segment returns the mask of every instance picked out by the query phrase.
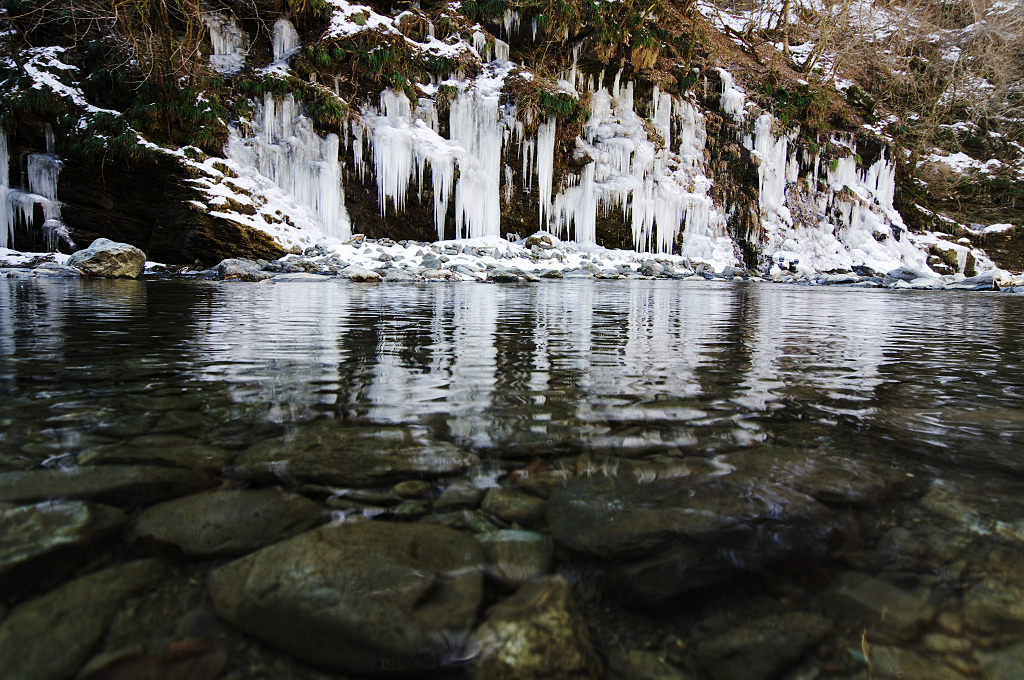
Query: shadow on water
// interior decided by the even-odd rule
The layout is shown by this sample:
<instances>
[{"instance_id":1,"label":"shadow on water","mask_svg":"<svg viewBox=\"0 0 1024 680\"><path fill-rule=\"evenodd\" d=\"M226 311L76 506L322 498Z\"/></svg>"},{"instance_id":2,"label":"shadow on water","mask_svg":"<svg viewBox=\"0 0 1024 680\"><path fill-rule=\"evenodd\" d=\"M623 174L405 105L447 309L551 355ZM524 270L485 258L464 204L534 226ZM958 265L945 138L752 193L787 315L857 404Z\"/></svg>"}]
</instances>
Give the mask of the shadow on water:
<instances>
[{"instance_id":1,"label":"shadow on water","mask_svg":"<svg viewBox=\"0 0 1024 680\"><path fill-rule=\"evenodd\" d=\"M514 677L747 679L1020 677L1024 662L1024 462L1024 353L1020 297L712 283L567 281L532 285L399 285L0 280L0 580L0 650L0 671L14 677L30 668L41 677L82 677L208 677L341 677L337 673L430 673L439 677ZM84 617L81 631L54 627L67 616Z\"/></svg>"}]
</instances>

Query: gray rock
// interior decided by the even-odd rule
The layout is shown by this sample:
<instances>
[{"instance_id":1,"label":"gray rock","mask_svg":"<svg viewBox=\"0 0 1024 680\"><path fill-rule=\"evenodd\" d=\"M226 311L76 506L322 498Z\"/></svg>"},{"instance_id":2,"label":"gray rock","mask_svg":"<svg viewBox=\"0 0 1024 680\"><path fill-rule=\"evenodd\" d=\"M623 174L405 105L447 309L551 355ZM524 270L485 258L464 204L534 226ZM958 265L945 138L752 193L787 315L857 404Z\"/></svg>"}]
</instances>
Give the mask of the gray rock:
<instances>
[{"instance_id":1,"label":"gray rock","mask_svg":"<svg viewBox=\"0 0 1024 680\"><path fill-rule=\"evenodd\" d=\"M833 625L821 616L800 612L791 612L779 615L761 618L732 629L723 634L699 644L696 654L697 660L714 680L771 680L787 667L799 660L808 649L818 644L833 632Z\"/></svg>"},{"instance_id":2,"label":"gray rock","mask_svg":"<svg viewBox=\"0 0 1024 680\"><path fill-rule=\"evenodd\" d=\"M546 525L547 501L516 489L495 488L488 491L482 503L482 509L508 522L538 528Z\"/></svg>"},{"instance_id":3,"label":"gray rock","mask_svg":"<svg viewBox=\"0 0 1024 680\"><path fill-rule=\"evenodd\" d=\"M31 584L50 571L50 564L74 556L95 543L109 537L129 520L122 511L106 506L74 501L60 501L21 506L0 504L0 589L11 590Z\"/></svg>"},{"instance_id":4,"label":"gray rock","mask_svg":"<svg viewBox=\"0 0 1024 680\"><path fill-rule=\"evenodd\" d=\"M300 273L291 273L275 275L272 279L275 283L294 282L326 282L331 280L336 277L325 275L304 272Z\"/></svg>"},{"instance_id":5,"label":"gray rock","mask_svg":"<svg viewBox=\"0 0 1024 680\"><path fill-rule=\"evenodd\" d=\"M32 275L38 278L82 278L83 272L75 267L57 264L56 262L46 262L31 270Z\"/></svg>"},{"instance_id":6,"label":"gray rock","mask_svg":"<svg viewBox=\"0 0 1024 680\"><path fill-rule=\"evenodd\" d=\"M826 277L824 281L826 285L836 285L853 284L859 282L859 277L855 274L833 274Z\"/></svg>"},{"instance_id":7,"label":"gray rock","mask_svg":"<svg viewBox=\"0 0 1024 680\"><path fill-rule=\"evenodd\" d=\"M908 283L916 279L923 278L925 275L910 268L905 266L901 266L896 269L888 271L883 278L883 285L888 286L896 283L900 280Z\"/></svg>"},{"instance_id":8,"label":"gray rock","mask_svg":"<svg viewBox=\"0 0 1024 680\"><path fill-rule=\"evenodd\" d=\"M539 274L540 278L549 279L563 279L564 276L562 272L558 270L552 270L548 269Z\"/></svg>"},{"instance_id":9,"label":"gray rock","mask_svg":"<svg viewBox=\"0 0 1024 680\"><path fill-rule=\"evenodd\" d=\"M972 277L966 278L949 285L948 288L959 290L976 290L980 291L987 290L999 290L999 286L996 283L992 272L988 272Z\"/></svg>"},{"instance_id":10,"label":"gray rock","mask_svg":"<svg viewBox=\"0 0 1024 680\"><path fill-rule=\"evenodd\" d=\"M111 278L137 278L142 274L145 263L145 252L129 244L116 242L103 238L98 238L90 244L88 248L75 252L67 261L67 265L81 270L91 276Z\"/></svg>"},{"instance_id":11,"label":"gray rock","mask_svg":"<svg viewBox=\"0 0 1024 680\"><path fill-rule=\"evenodd\" d=\"M449 444L433 440L424 434L403 427L348 427L330 423L325 425L306 427L294 436L280 437L258 443L240 454L234 462L244 476L263 481L273 481L279 477L346 486L372 486L413 478L461 474L479 462L476 457Z\"/></svg>"},{"instance_id":12,"label":"gray rock","mask_svg":"<svg viewBox=\"0 0 1024 680\"><path fill-rule=\"evenodd\" d=\"M434 485L429 482L421 480L409 480L396 484L392 491L397 498L408 499L418 499L431 494L434 490Z\"/></svg>"},{"instance_id":13,"label":"gray rock","mask_svg":"<svg viewBox=\"0 0 1024 680\"><path fill-rule=\"evenodd\" d=\"M910 641L917 637L922 626L926 625L934 619L936 608L925 599L917 597L883 581L858 572L845 572L820 596L826 606L845 619L856 619L880 635L903 641Z\"/></svg>"},{"instance_id":14,"label":"gray rock","mask_svg":"<svg viewBox=\"0 0 1024 680\"><path fill-rule=\"evenodd\" d=\"M487 273L488 280L499 283L505 283L518 282L520 278L519 274L518 274L506 269L494 269Z\"/></svg>"},{"instance_id":15,"label":"gray rock","mask_svg":"<svg viewBox=\"0 0 1024 680\"><path fill-rule=\"evenodd\" d=\"M339 272L339 277L346 278L356 282L377 282L381 281L381 276L376 272L354 265L351 265Z\"/></svg>"},{"instance_id":16,"label":"gray rock","mask_svg":"<svg viewBox=\"0 0 1024 680\"><path fill-rule=\"evenodd\" d=\"M503 530L484 534L477 536L489 564L487 571L496 581L509 588L515 588L550 571L553 553L553 546L550 536L529 531Z\"/></svg>"},{"instance_id":17,"label":"gray rock","mask_svg":"<svg viewBox=\"0 0 1024 680\"><path fill-rule=\"evenodd\" d=\"M146 466L98 465L67 468L4 473L0 474L0 502L23 504L55 499L78 500L92 500L122 506L147 505L167 499L195 492L209 486L211 482L207 476L192 470Z\"/></svg>"},{"instance_id":18,"label":"gray rock","mask_svg":"<svg viewBox=\"0 0 1024 680\"><path fill-rule=\"evenodd\" d=\"M413 282L417 281L417 277L413 274L407 272L401 269L391 269L382 281L387 282Z\"/></svg>"},{"instance_id":19,"label":"gray rock","mask_svg":"<svg viewBox=\"0 0 1024 680\"><path fill-rule=\"evenodd\" d=\"M195 439L181 435L159 434L133 438L127 443L102 446L88 451L78 457L79 464L114 463L136 463L170 465L189 468L201 467L210 468L218 468L230 459L231 453L224 449L207 445Z\"/></svg>"},{"instance_id":20,"label":"gray rock","mask_svg":"<svg viewBox=\"0 0 1024 680\"><path fill-rule=\"evenodd\" d=\"M444 489L440 498L435 502L434 507L439 510L461 507L475 508L479 506L484 496L484 491L465 481L456 481Z\"/></svg>"},{"instance_id":21,"label":"gray rock","mask_svg":"<svg viewBox=\"0 0 1024 680\"><path fill-rule=\"evenodd\" d=\"M250 260L237 258L229 258L221 261L214 269L219 280L233 280L253 282L265 280L274 277L273 273L262 270L259 264Z\"/></svg>"},{"instance_id":22,"label":"gray rock","mask_svg":"<svg viewBox=\"0 0 1024 680\"><path fill-rule=\"evenodd\" d=\"M128 542L145 541L176 546L186 555L195 556L242 555L310 529L321 522L324 514L322 506L298 495L287 493L279 489L215 491L185 497L147 508L131 523L126 536Z\"/></svg>"},{"instance_id":23,"label":"gray rock","mask_svg":"<svg viewBox=\"0 0 1024 680\"><path fill-rule=\"evenodd\" d=\"M488 609L485 621L475 635L481 653L472 668L472 677L481 680L596 680L603 676L602 665L591 644L587 626L575 607L569 587L562 577L555 576L522 587L514 596Z\"/></svg>"},{"instance_id":24,"label":"gray rock","mask_svg":"<svg viewBox=\"0 0 1024 680\"><path fill-rule=\"evenodd\" d=\"M39 598L27 601L14 609L0 625L0 677L22 680L66 680L72 677L86 661L95 645L101 640L115 614L125 599L159 583L168 577L166 569L156 560L142 560L117 566L74 580Z\"/></svg>"},{"instance_id":25,"label":"gray rock","mask_svg":"<svg viewBox=\"0 0 1024 680\"><path fill-rule=\"evenodd\" d=\"M1016 584L1005 582L998 577L986 579L964 592L964 621L967 627L988 635L1014 633L1024 633L1024 588Z\"/></svg>"},{"instance_id":26,"label":"gray rock","mask_svg":"<svg viewBox=\"0 0 1024 680\"><path fill-rule=\"evenodd\" d=\"M687 474L644 482L622 473L615 479L600 475L569 480L552 492L547 512L554 541L565 548L611 562L611 576L636 595L649 600L658 600L729 577L739 569L757 569L796 552L820 550L838 529L838 520L826 506L787 486L761 480L755 472L718 470L700 458L687 463Z\"/></svg>"},{"instance_id":27,"label":"gray rock","mask_svg":"<svg viewBox=\"0 0 1024 680\"><path fill-rule=\"evenodd\" d=\"M363 522L320 528L267 548L211 572L209 590L217 613L246 632L317 666L355 672L410 672L427 670L461 661L467 655L467 643L482 597L481 553L478 544L467 535L441 526L377 522Z\"/></svg>"}]
</instances>

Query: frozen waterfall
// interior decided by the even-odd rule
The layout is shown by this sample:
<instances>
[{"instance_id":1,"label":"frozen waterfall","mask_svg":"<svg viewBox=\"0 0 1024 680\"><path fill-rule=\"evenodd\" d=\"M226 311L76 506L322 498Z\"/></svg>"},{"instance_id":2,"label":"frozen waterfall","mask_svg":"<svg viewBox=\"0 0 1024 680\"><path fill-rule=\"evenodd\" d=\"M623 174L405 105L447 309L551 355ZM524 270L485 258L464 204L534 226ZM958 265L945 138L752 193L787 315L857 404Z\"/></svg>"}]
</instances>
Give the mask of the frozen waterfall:
<instances>
[{"instance_id":1,"label":"frozen waterfall","mask_svg":"<svg viewBox=\"0 0 1024 680\"><path fill-rule=\"evenodd\" d=\"M273 60L275 64L279 64L287 62L288 58L296 52L300 45L300 36L292 23L286 19L282 18L275 23L273 33Z\"/></svg>"},{"instance_id":2,"label":"frozen waterfall","mask_svg":"<svg viewBox=\"0 0 1024 680\"><path fill-rule=\"evenodd\" d=\"M345 208L339 157L340 141L337 135L331 133L322 138L314 132L312 121L302 113L301 107L290 94L278 103L269 92L257 109L249 127L249 136L243 137L240 130L232 127L225 153L228 158L257 171L270 180L311 212L327 236L346 239L350 233L349 219Z\"/></svg>"},{"instance_id":3,"label":"frozen waterfall","mask_svg":"<svg viewBox=\"0 0 1024 680\"><path fill-rule=\"evenodd\" d=\"M29 228L35 226L36 205L40 207L43 219L38 227L43 231L47 247L54 251L62 240L74 248L74 244L69 238L67 229L61 218L61 205L57 198L58 179L61 163L54 151L55 144L52 128L47 124L46 133L48 153L27 155L27 172L28 190L10 188L8 140L5 133L0 129L0 247L7 247L12 243L16 224L19 218Z\"/></svg>"}]
</instances>

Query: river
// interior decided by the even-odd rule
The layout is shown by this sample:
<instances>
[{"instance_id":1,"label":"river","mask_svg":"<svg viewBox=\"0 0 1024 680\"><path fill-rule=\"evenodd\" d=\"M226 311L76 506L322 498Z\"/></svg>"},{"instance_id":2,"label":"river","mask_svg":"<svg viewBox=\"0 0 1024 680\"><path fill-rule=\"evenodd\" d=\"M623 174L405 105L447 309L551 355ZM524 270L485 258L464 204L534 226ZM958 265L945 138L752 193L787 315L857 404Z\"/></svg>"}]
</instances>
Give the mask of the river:
<instances>
[{"instance_id":1,"label":"river","mask_svg":"<svg viewBox=\"0 0 1024 680\"><path fill-rule=\"evenodd\" d=\"M598 659L576 676L695 678L868 678L901 672L906 677L1016 677L1024 662L1024 358L1024 298L995 293L903 291L719 282L567 280L534 284L402 284L0 280L0 498L16 504L63 498L118 506L129 522L54 567L45 549L32 563L47 579L22 578L4 597L12 618L39 594L105 568L155 554L172 573L140 598L188 601L153 605L147 622L127 624L122 610L86 655L126 648L178 630L164 641L216 640L229 676L321 677L305 663L327 669L380 670L318 654L232 615L223 594L205 592L205 575L252 549L196 554L166 538L133 541L145 507L181 494L163 491L148 499L101 490L21 494L24 474L138 466L198 471L223 491L281 488L318 505L329 527L390 524L445 528L485 543L488 565L470 629L522 582L555 572L568 583ZM513 546L522 537L548 547L537 563ZM383 642L378 654L400 657L391 668L424 669ZM206 617L205 632L179 632L196 611ZM479 672L444 659L444 676ZM496 536L514 547L497 558L488 543ZM771 632L769 652L750 641Z\"/></svg>"}]
</instances>

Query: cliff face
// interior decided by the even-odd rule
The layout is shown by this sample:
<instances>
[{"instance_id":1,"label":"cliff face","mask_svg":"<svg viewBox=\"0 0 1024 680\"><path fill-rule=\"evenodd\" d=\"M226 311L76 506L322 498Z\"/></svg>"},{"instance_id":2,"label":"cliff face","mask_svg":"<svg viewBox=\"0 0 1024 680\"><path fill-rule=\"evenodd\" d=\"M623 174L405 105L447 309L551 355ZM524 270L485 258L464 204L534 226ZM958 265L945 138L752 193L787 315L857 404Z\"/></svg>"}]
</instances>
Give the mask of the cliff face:
<instances>
[{"instance_id":1,"label":"cliff face","mask_svg":"<svg viewBox=\"0 0 1024 680\"><path fill-rule=\"evenodd\" d=\"M837 26L851 35L873 21L873 40L892 40L886 25L902 20L898 5L883 17L858 18L815 3L764 3L725 11L711 4L606 2L354 3L343 0L198 6L178 1L150 3L115 17L97 4L89 22L59 21L52 4L21 3L4 11L1 161L8 175L0 175L0 245L29 250L82 247L98 236L133 243L159 262L209 264L227 256L276 257L288 249L352 235L428 240L550 231L560 238L651 252L672 252L716 266L817 271L886 270L902 264L947 274L992 265L1021 270L1016 196L1022 193L1019 120L994 104L1021 96L1013 73L992 85L986 117L938 104L959 97L950 77L943 90L931 62L914 65L931 87L895 94L884 76L898 69L837 48ZM908 107L929 105L935 119L918 125ZM169 40L144 41L146 32ZM980 17L990 26L1000 13Z\"/></svg>"}]
</instances>

